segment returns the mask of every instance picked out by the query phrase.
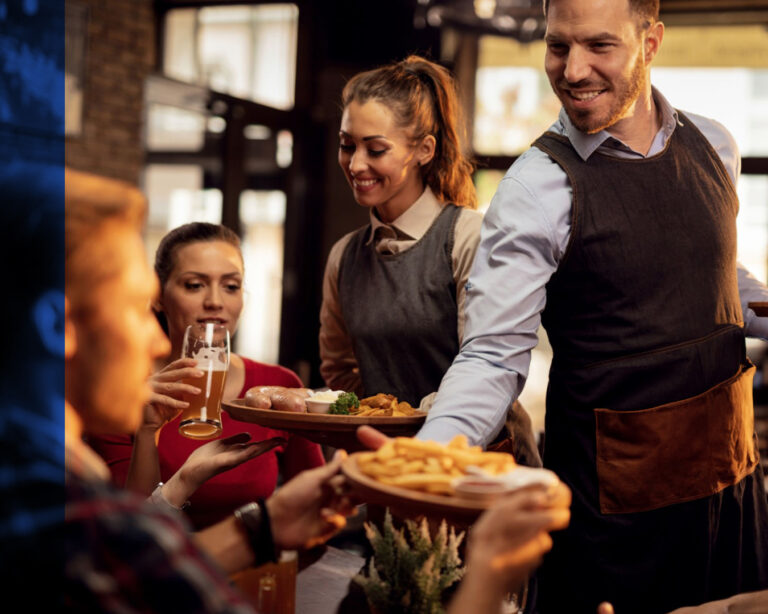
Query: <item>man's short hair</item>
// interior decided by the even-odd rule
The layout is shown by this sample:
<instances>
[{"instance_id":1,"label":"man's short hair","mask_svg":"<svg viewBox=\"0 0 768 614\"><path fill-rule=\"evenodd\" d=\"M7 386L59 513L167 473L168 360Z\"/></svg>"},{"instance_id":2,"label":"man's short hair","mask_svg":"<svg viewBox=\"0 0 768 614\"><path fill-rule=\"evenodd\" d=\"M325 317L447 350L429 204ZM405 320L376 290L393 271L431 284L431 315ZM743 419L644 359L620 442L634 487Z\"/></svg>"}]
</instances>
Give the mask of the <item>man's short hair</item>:
<instances>
[{"instance_id":1,"label":"man's short hair","mask_svg":"<svg viewBox=\"0 0 768 614\"><path fill-rule=\"evenodd\" d=\"M102 235L102 230L108 227L121 226L139 233L143 225L147 210L145 198L136 187L127 183L73 170L65 169L65 211L64 217L66 293L70 300L85 298L89 290L97 285L100 280L117 272L110 270L110 259L93 258L92 251Z\"/></svg>"},{"instance_id":2,"label":"man's short hair","mask_svg":"<svg viewBox=\"0 0 768 614\"><path fill-rule=\"evenodd\" d=\"M634 13L642 17L644 21L648 21L649 23L653 23L659 19L659 10L660 0L628 0L630 9ZM544 14L547 15L549 8L550 0L544 0Z\"/></svg>"}]
</instances>

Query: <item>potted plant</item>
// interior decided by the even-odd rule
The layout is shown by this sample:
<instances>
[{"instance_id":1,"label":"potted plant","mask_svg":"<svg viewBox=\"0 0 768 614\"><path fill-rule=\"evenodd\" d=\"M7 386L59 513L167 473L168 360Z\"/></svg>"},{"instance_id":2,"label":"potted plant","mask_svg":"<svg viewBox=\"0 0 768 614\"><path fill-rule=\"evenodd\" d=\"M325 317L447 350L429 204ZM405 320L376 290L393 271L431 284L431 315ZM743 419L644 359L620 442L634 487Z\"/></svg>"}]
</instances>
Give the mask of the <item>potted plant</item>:
<instances>
[{"instance_id":1,"label":"potted plant","mask_svg":"<svg viewBox=\"0 0 768 614\"><path fill-rule=\"evenodd\" d=\"M367 575L359 574L353 580L363 588L373 611L383 614L395 613L412 614L441 614L444 610L443 604L446 590L460 579L464 572L458 549L465 533L456 534L452 527L449 531L443 519L433 539L425 518L419 523L409 520L405 520L405 528L397 530L393 526L391 514L387 509L381 532L371 523L365 524L366 535L373 549L373 555L367 569Z\"/></svg>"}]
</instances>

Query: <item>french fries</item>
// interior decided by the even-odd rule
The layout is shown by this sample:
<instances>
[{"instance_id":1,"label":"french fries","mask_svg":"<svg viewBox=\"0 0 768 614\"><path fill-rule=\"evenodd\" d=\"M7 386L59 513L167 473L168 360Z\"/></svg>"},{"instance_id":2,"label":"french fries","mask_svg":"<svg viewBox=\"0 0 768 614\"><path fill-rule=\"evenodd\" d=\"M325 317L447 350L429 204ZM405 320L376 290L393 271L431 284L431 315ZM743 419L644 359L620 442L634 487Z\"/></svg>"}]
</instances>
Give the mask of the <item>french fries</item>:
<instances>
[{"instance_id":1,"label":"french fries","mask_svg":"<svg viewBox=\"0 0 768 614\"><path fill-rule=\"evenodd\" d=\"M384 484L433 493L450 495L454 493L451 483L456 478L467 475L466 468L470 466L478 467L490 475L496 475L510 471L516 466L514 459L510 454L497 452L485 452L478 446L469 447L466 436L457 435L447 446L436 442L400 437L389 440L375 452L364 452L357 455L357 463L361 472Z\"/></svg>"},{"instance_id":2,"label":"french fries","mask_svg":"<svg viewBox=\"0 0 768 614\"><path fill-rule=\"evenodd\" d=\"M377 395L365 398L360 400L360 407L351 415L360 416L409 416L414 415L415 411L413 407L407 402L403 401L399 402L397 398L391 394L379 393Z\"/></svg>"}]
</instances>

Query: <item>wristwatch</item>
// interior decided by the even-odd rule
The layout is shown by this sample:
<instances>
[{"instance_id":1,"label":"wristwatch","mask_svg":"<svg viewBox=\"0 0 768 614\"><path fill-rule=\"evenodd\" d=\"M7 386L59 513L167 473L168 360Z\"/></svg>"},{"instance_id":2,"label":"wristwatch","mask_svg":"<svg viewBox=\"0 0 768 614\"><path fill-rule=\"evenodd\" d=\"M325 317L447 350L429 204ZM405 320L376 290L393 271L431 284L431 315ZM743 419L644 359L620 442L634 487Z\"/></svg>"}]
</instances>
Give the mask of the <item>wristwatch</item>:
<instances>
[{"instance_id":1,"label":"wristwatch","mask_svg":"<svg viewBox=\"0 0 768 614\"><path fill-rule=\"evenodd\" d=\"M272 533L270 520L265 502L262 498L236 509L234 515L244 529L255 557L255 562L257 566L270 562L277 562L277 555Z\"/></svg>"}]
</instances>

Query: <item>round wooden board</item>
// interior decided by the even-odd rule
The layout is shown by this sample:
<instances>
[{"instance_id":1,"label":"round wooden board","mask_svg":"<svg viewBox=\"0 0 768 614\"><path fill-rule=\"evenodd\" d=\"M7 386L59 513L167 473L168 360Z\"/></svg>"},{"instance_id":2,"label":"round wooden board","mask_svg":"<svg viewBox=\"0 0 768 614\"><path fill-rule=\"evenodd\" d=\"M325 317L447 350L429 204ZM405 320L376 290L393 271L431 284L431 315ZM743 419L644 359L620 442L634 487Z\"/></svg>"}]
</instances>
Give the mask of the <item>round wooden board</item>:
<instances>
[{"instance_id":1,"label":"round wooden board","mask_svg":"<svg viewBox=\"0 0 768 614\"><path fill-rule=\"evenodd\" d=\"M426 413L421 412L412 416L354 416L281 411L269 409L260 409L247 406L243 398L221 403L222 407L233 419L279 430L287 431L318 443L344 449L351 452L364 449L355 436L357 428L362 425L369 425L389 436L411 436L417 433L426 418Z\"/></svg>"},{"instance_id":2,"label":"round wooden board","mask_svg":"<svg viewBox=\"0 0 768 614\"><path fill-rule=\"evenodd\" d=\"M748 302L748 308L752 309L757 316L762 317L768 317L768 302Z\"/></svg>"},{"instance_id":3,"label":"round wooden board","mask_svg":"<svg viewBox=\"0 0 768 614\"><path fill-rule=\"evenodd\" d=\"M398 487L381 483L362 473L357 464L357 454L352 454L342 462L341 471L351 485L351 495L366 502L392 508L397 515L406 517L425 516L437 519L446 519L449 523L466 526L472 523L489 506L488 502L452 496L432 494Z\"/></svg>"}]
</instances>

